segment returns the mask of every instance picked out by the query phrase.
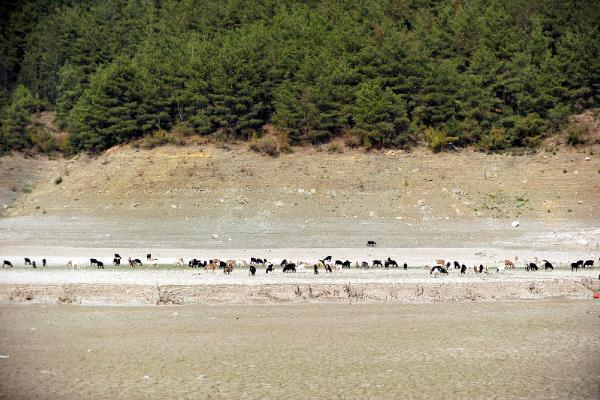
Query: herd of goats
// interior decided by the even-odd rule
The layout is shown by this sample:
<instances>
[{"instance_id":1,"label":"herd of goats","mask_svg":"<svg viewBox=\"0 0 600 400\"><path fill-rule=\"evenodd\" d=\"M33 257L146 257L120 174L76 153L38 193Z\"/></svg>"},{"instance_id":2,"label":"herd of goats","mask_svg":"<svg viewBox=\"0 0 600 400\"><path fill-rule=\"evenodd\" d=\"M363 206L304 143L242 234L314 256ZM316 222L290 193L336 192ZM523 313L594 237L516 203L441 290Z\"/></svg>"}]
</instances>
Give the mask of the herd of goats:
<instances>
[{"instance_id":1,"label":"herd of goats","mask_svg":"<svg viewBox=\"0 0 600 400\"><path fill-rule=\"evenodd\" d=\"M312 269L316 275L321 270L332 274L333 269L356 268L364 269L380 267L385 269L396 268L408 269L407 262L400 266L398 262L388 257L386 260L373 260L370 264L366 261L358 262L336 260L332 262L332 257L328 256L315 263L311 263L299 261L295 263L285 259L278 263L284 273L294 273L298 270ZM221 268L224 274L229 274L237 267L247 267L251 276L255 275L258 267L264 268L267 274L275 271L275 264L269 262L265 259L252 257L249 262L244 261L211 259L207 260L192 259L186 264L191 268L202 268L207 271L214 271ZM429 268L430 274L434 275L447 274L451 269L460 270L460 274L465 274L468 268L457 261L452 262L441 259L437 259ZM524 262L526 271L537 271L539 268L537 262L546 270L554 270L553 264L545 259L540 263L536 257L535 262ZM580 268L594 268L594 260L580 260L570 263L571 271L576 271ZM515 262L507 260L495 267L497 272L501 272L508 268L515 268L516 257ZM96 258L90 258L90 266L95 266L99 269L104 269L104 263ZM142 261L137 258L133 259L129 257L128 262L130 267L143 266ZM481 264L472 268L475 273L487 273L488 269ZM152 265L158 265L158 260L147 253L146 263ZM120 266L122 257L118 254L114 254L113 262L114 266ZM29 258L24 258L25 264L37 268L36 261ZM10 261L3 260L3 267L14 267ZM177 261L177 266L185 266L184 259L180 257ZM68 260L67 267L79 267ZM48 265L45 257L42 261L42 266Z\"/></svg>"}]
</instances>

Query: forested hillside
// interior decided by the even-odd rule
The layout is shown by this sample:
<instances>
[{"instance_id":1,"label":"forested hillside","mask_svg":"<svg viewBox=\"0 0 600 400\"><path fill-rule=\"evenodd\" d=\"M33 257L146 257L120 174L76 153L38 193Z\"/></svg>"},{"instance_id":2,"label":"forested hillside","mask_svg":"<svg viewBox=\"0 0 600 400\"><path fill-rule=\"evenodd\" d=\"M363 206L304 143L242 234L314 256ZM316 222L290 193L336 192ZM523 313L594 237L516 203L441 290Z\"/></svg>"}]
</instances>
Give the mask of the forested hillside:
<instances>
[{"instance_id":1,"label":"forested hillside","mask_svg":"<svg viewBox=\"0 0 600 400\"><path fill-rule=\"evenodd\" d=\"M545 136L556 132L571 114L600 105L600 6L597 0L580 1L532 0L364 0L336 1L248 0L162 0L98 1L40 0L27 2L3 2L0 6L0 151L40 148L49 151L97 151L147 135L219 135L223 138L246 139L261 135L267 123L291 144L322 143L343 135L349 145L370 147L408 147L424 140L437 151L450 143L456 146L472 145L487 150L500 150L516 146L534 146ZM54 110L60 126L70 134L62 142L31 124L31 114L44 110Z\"/></svg>"}]
</instances>

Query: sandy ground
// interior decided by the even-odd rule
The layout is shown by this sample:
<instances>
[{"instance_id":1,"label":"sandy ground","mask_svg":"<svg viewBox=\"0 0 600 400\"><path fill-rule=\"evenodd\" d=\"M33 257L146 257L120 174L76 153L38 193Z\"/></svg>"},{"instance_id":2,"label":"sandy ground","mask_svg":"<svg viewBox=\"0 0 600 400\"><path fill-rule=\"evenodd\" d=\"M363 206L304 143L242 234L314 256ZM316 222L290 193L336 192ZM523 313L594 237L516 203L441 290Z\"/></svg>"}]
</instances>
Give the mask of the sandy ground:
<instances>
[{"instance_id":1,"label":"sandy ground","mask_svg":"<svg viewBox=\"0 0 600 400\"><path fill-rule=\"evenodd\" d=\"M449 304L393 305L337 305L128 307L0 306L0 354L9 358L0 358L0 399L229 399L234 398L255 399L278 398L313 399L351 398L406 399L597 399L600 395L600 303L592 301L545 301Z\"/></svg>"}]
</instances>

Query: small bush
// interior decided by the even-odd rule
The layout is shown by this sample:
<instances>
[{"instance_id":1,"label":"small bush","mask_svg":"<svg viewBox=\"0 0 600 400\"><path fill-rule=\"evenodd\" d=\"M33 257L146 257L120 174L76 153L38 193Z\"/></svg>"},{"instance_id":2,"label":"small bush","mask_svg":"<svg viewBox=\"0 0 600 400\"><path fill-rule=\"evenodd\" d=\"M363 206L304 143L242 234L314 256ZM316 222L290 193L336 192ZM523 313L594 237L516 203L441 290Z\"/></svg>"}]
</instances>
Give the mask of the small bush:
<instances>
[{"instance_id":1,"label":"small bush","mask_svg":"<svg viewBox=\"0 0 600 400\"><path fill-rule=\"evenodd\" d=\"M429 147L434 153L438 153L451 143L456 141L459 139L454 136L450 136L445 132L431 128L427 128L425 131L425 137Z\"/></svg>"},{"instance_id":2,"label":"small bush","mask_svg":"<svg viewBox=\"0 0 600 400\"><path fill-rule=\"evenodd\" d=\"M333 143L329 145L328 150L329 153L343 153L343 150L340 145L336 143Z\"/></svg>"},{"instance_id":3,"label":"small bush","mask_svg":"<svg viewBox=\"0 0 600 400\"><path fill-rule=\"evenodd\" d=\"M484 150L491 151L497 151L505 149L509 147L510 141L507 133L505 128L493 127L490 131L482 135L479 142L480 147Z\"/></svg>"},{"instance_id":4,"label":"small bush","mask_svg":"<svg viewBox=\"0 0 600 400\"><path fill-rule=\"evenodd\" d=\"M57 138L47 131L40 129L36 127L28 130L28 138L31 144L31 147L42 153L46 154L50 154L55 153L61 151L61 144Z\"/></svg>"},{"instance_id":5,"label":"small bush","mask_svg":"<svg viewBox=\"0 0 600 400\"><path fill-rule=\"evenodd\" d=\"M23 187L22 190L23 193L27 193L27 194L31 193L33 189L30 185L27 185Z\"/></svg>"},{"instance_id":6,"label":"small bush","mask_svg":"<svg viewBox=\"0 0 600 400\"><path fill-rule=\"evenodd\" d=\"M585 137L587 131L585 127L577 126L572 126L567 129L567 144L574 146L582 144L586 142Z\"/></svg>"},{"instance_id":7,"label":"small bush","mask_svg":"<svg viewBox=\"0 0 600 400\"><path fill-rule=\"evenodd\" d=\"M61 184L63 181L62 176L61 178L60 176L56 178L54 182L57 185Z\"/></svg>"},{"instance_id":8,"label":"small bush","mask_svg":"<svg viewBox=\"0 0 600 400\"><path fill-rule=\"evenodd\" d=\"M267 154L273 157L277 157L280 153L280 149L279 145L274 137L270 136L265 136L259 139L258 139L254 133L252 139L249 145L250 149L256 152L261 153Z\"/></svg>"},{"instance_id":9,"label":"small bush","mask_svg":"<svg viewBox=\"0 0 600 400\"><path fill-rule=\"evenodd\" d=\"M362 139L359 135L353 134L349 135L345 140L345 145L351 148L356 148L362 146Z\"/></svg>"}]
</instances>

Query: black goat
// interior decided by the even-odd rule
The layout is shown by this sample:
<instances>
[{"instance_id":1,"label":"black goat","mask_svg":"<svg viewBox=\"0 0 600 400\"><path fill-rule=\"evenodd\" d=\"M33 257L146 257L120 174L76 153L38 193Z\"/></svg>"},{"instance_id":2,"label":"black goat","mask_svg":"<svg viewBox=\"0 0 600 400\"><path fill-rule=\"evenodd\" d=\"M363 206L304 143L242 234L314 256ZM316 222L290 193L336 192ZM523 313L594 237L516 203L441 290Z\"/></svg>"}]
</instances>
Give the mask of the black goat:
<instances>
[{"instance_id":1,"label":"black goat","mask_svg":"<svg viewBox=\"0 0 600 400\"><path fill-rule=\"evenodd\" d=\"M284 273L288 273L293 272L291 273L296 273L296 265L293 263L288 263L283 267L283 271Z\"/></svg>"},{"instance_id":2,"label":"black goat","mask_svg":"<svg viewBox=\"0 0 600 400\"><path fill-rule=\"evenodd\" d=\"M438 266L431 267L430 274L432 274L437 271L438 272L442 274L448 274L448 273L447 269L442 266Z\"/></svg>"},{"instance_id":3,"label":"black goat","mask_svg":"<svg viewBox=\"0 0 600 400\"><path fill-rule=\"evenodd\" d=\"M385 268L392 267L393 267L397 268L398 266L397 262L389 257L388 258L384 264L385 264Z\"/></svg>"},{"instance_id":4,"label":"black goat","mask_svg":"<svg viewBox=\"0 0 600 400\"><path fill-rule=\"evenodd\" d=\"M527 263L526 266L526 270L529 271L536 271L538 270L538 266L534 263Z\"/></svg>"}]
</instances>

